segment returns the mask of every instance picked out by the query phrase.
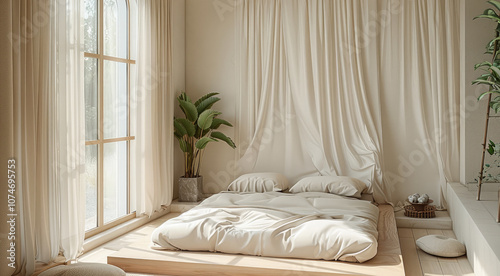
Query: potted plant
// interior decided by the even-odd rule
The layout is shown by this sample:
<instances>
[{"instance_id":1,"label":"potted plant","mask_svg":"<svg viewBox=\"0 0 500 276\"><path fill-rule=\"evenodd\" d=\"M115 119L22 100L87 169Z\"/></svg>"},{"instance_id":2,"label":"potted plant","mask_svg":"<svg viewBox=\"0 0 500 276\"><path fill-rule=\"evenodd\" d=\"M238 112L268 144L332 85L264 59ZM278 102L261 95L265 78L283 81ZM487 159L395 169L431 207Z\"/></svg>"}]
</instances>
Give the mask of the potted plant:
<instances>
[{"instance_id":1,"label":"potted plant","mask_svg":"<svg viewBox=\"0 0 500 276\"><path fill-rule=\"evenodd\" d=\"M218 117L222 113L210 108L221 99L215 96L220 93L208 93L193 103L186 93L182 92L177 98L177 100L185 118L174 118L174 134L179 143L180 148L184 154L184 174L179 180L179 201L188 201L195 202L201 200L202 190L202 176L200 176L201 163L204 151L207 145L211 142L223 141L234 149L236 147L232 139L220 131L216 131L222 125L233 127L229 122Z\"/></svg>"},{"instance_id":2,"label":"potted plant","mask_svg":"<svg viewBox=\"0 0 500 276\"><path fill-rule=\"evenodd\" d=\"M484 11L481 15L475 17L474 19L480 18L484 18L492 20L496 22L495 35L492 40L490 40L486 46L486 50L485 54L491 54L491 61L485 61L474 65L474 70L481 69L485 72L471 83L474 84L486 84L491 88L487 91L481 94L478 99L480 100L488 94L490 105L488 106L496 112L500 111L500 60L498 56L500 52L499 50L500 44L499 45L500 37L500 2L494 1L487 1L494 6L496 10L489 8ZM494 98L491 97L495 94Z\"/></svg>"},{"instance_id":3,"label":"potted plant","mask_svg":"<svg viewBox=\"0 0 500 276\"><path fill-rule=\"evenodd\" d=\"M480 100L487 96L488 102L486 121L483 143L483 148L481 164L478 182L478 200L480 199L481 185L483 181L486 178L485 171L489 177L491 173L487 171L492 168L490 164L485 164L485 153L487 152L491 155L498 151L496 150L497 144L491 140L487 145L488 125L491 109L497 114L500 110L500 61L499 57L500 49L500 2L496 1L487 1L494 7L486 9L481 15L475 17L474 19L481 18L492 20L496 23L494 33L495 33L494 37L490 40L486 46L486 50L485 54L491 55L491 61L485 61L474 65L475 70L480 69L484 72L475 80L471 83L476 85L483 84L488 85L489 89L479 96L478 100Z\"/></svg>"}]
</instances>

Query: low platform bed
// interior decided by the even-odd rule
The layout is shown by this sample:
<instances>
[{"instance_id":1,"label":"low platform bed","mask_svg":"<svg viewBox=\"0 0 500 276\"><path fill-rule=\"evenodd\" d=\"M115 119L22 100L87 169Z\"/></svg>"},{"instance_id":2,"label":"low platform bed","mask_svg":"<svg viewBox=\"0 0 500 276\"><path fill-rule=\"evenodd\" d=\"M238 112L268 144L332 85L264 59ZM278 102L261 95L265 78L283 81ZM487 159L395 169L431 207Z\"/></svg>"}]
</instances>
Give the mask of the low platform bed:
<instances>
[{"instance_id":1,"label":"low platform bed","mask_svg":"<svg viewBox=\"0 0 500 276\"><path fill-rule=\"evenodd\" d=\"M219 253L158 250L152 249L149 243L137 244L124 248L108 257L108 263L120 267L128 272L173 275L302 275L404 275L404 270L392 206L387 205L379 205L378 232L378 248L376 256L370 260L363 263L352 263L336 261L313 260L286 258L278 258Z\"/></svg>"},{"instance_id":2,"label":"low platform bed","mask_svg":"<svg viewBox=\"0 0 500 276\"><path fill-rule=\"evenodd\" d=\"M153 249L214 252L272 257L295 258L325 260L336 260L362 263L374 257L377 251L377 234L378 208L369 201L322 192L305 192L295 193L269 192L262 193L248 192L223 192L211 196L192 209L173 219L167 221L152 232Z\"/></svg>"}]
</instances>

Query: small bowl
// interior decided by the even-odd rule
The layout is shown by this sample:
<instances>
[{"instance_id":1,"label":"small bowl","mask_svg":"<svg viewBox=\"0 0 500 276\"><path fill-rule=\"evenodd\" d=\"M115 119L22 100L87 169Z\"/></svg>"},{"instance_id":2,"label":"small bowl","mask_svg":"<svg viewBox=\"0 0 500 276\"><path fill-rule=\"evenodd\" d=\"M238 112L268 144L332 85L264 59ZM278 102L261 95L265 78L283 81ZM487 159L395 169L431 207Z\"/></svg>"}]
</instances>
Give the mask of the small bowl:
<instances>
[{"instance_id":1,"label":"small bowl","mask_svg":"<svg viewBox=\"0 0 500 276\"><path fill-rule=\"evenodd\" d=\"M424 203L413 203L408 201L410 200L406 200L406 202L410 203L415 209L415 211L423 211L428 204L433 203L433 200L431 199L429 199L428 202Z\"/></svg>"}]
</instances>

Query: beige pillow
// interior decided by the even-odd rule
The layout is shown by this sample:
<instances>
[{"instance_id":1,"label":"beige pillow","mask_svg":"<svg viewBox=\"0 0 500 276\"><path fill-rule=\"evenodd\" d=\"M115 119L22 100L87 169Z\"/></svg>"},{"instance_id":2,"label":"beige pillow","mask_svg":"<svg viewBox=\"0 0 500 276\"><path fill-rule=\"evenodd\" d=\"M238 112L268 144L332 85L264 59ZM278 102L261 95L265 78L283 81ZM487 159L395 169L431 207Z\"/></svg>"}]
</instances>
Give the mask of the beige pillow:
<instances>
[{"instance_id":1,"label":"beige pillow","mask_svg":"<svg viewBox=\"0 0 500 276\"><path fill-rule=\"evenodd\" d=\"M464 244L455 239L449 237L438 235L429 235L419 238L416 242L417 246L422 250L427 253L433 255L441 257L458 257L464 255L466 252Z\"/></svg>"},{"instance_id":2,"label":"beige pillow","mask_svg":"<svg viewBox=\"0 0 500 276\"><path fill-rule=\"evenodd\" d=\"M350 177L344 176L313 176L304 178L297 182L290 190L291 193L310 192L322 192L335 194L345 196L360 198L362 192L368 187L365 183L358 179Z\"/></svg>"},{"instance_id":3,"label":"beige pillow","mask_svg":"<svg viewBox=\"0 0 500 276\"><path fill-rule=\"evenodd\" d=\"M233 181L228 187L228 191L247 192L256 192L260 193L264 192L279 191L285 190L289 188L289 183L286 177L279 173L251 173L242 175Z\"/></svg>"}]
</instances>

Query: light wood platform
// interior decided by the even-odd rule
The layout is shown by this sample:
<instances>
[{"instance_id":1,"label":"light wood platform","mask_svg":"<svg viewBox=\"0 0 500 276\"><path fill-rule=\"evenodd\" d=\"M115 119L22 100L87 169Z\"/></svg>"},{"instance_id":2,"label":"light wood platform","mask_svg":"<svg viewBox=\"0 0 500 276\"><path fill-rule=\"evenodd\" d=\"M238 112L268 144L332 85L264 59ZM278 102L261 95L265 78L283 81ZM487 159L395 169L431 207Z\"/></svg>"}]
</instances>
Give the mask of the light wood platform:
<instances>
[{"instance_id":1,"label":"light wood platform","mask_svg":"<svg viewBox=\"0 0 500 276\"><path fill-rule=\"evenodd\" d=\"M377 256L371 260L362 264L327 261L264 257L202 252L161 251L150 249L148 242L144 242L133 244L108 256L108 263L120 267L128 272L139 273L175 275L310 275L404 275L404 269L393 209L388 205L378 206L380 211L379 226L379 244Z\"/></svg>"}]
</instances>

